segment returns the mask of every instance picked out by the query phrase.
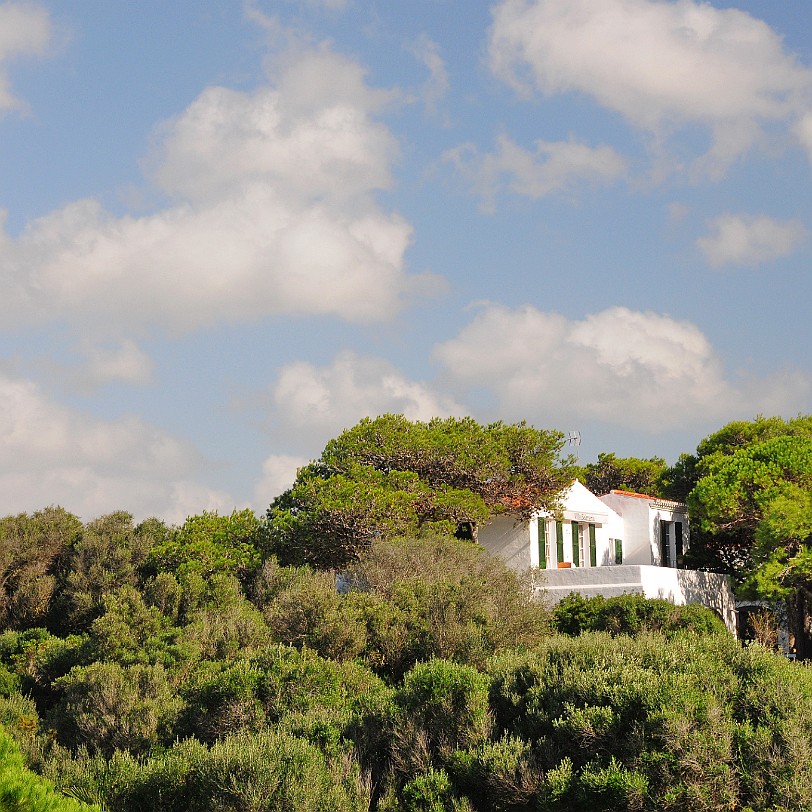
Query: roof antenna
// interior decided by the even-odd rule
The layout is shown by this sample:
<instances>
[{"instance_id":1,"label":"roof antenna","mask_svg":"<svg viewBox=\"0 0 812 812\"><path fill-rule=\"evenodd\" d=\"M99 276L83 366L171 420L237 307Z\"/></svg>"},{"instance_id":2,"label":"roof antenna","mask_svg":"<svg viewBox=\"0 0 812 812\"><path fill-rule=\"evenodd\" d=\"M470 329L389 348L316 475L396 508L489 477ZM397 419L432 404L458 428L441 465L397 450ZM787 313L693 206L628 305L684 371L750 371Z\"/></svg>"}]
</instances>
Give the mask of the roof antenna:
<instances>
[{"instance_id":1,"label":"roof antenna","mask_svg":"<svg viewBox=\"0 0 812 812\"><path fill-rule=\"evenodd\" d=\"M575 448L575 452L576 464L578 461L579 456L578 452L578 448L581 442L581 436L579 431L575 430L570 430L567 434L566 440L567 444Z\"/></svg>"}]
</instances>

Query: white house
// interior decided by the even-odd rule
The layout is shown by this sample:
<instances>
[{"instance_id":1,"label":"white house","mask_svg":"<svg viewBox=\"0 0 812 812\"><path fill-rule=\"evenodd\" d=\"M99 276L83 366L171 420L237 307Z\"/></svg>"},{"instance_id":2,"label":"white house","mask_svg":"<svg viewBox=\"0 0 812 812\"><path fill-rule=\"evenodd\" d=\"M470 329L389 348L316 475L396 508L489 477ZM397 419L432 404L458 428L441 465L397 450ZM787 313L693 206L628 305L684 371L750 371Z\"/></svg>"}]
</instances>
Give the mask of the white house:
<instances>
[{"instance_id":1,"label":"white house","mask_svg":"<svg viewBox=\"0 0 812 812\"><path fill-rule=\"evenodd\" d=\"M666 599L676 604L699 603L714 609L733 633L736 628L735 602L727 576L682 568L682 558L689 545L689 528L687 510L684 504L641 494L615 490L601 497L596 496L576 480L560 498L561 512L556 516L540 510L527 521L518 521L514 515L500 515L477 531L477 541L518 571L534 568L544 569L543 598L552 604L573 591L588 597L600 595L606 598L631 592Z\"/></svg>"}]
</instances>

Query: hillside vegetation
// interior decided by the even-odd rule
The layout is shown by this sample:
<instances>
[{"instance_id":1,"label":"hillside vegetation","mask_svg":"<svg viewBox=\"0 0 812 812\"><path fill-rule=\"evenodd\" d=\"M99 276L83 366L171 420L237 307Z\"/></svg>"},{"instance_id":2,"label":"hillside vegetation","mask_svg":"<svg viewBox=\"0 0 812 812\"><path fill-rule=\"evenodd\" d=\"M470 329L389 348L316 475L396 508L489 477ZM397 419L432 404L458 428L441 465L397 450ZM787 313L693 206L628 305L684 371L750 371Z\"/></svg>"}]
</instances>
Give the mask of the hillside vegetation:
<instances>
[{"instance_id":1,"label":"hillside vegetation","mask_svg":"<svg viewBox=\"0 0 812 812\"><path fill-rule=\"evenodd\" d=\"M645 810L784 812L812 809L812 670L757 645L742 648L709 610L628 596L614 600L569 598L550 613L529 598L537 584L516 575L461 534L477 514L503 511L536 488L554 509L553 489L572 461L555 462L556 437L520 427L489 426L480 438L492 450L457 460L464 438L481 431L469 421L445 421L412 433L399 419L361 424L358 454L343 435L260 520L250 511L192 516L178 528L116 512L85 523L59 507L0 520L0 810L79 810L87 804L113 812L158 811L515 812ZM338 534L319 538L324 558L303 552L329 514L340 518ZM392 437L375 429L406 433L410 451L398 458ZM421 469L402 477L395 463ZM520 447L527 439L536 443L528 456Z\"/></svg>"}]
</instances>

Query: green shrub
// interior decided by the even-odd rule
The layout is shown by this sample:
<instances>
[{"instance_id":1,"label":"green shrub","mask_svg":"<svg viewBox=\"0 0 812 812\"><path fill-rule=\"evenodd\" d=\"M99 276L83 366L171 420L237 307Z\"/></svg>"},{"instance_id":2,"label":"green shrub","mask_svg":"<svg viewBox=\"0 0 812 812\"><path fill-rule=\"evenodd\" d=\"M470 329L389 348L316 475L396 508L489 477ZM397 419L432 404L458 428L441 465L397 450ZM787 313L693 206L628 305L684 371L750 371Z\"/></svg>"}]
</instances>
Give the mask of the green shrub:
<instances>
[{"instance_id":1,"label":"green shrub","mask_svg":"<svg viewBox=\"0 0 812 812\"><path fill-rule=\"evenodd\" d=\"M663 599L648 599L641 595L631 594L607 598L600 596L585 598L576 593L571 593L556 605L552 613L552 622L557 631L565 634L576 635L589 631L605 631L614 635L621 634L633 635L648 631L658 631L668 635L686 631L702 634L726 633L724 624L711 609L697 605L677 606Z\"/></svg>"},{"instance_id":2,"label":"green shrub","mask_svg":"<svg viewBox=\"0 0 812 812\"><path fill-rule=\"evenodd\" d=\"M275 640L299 647L307 647L328 658L343 660L352 660L362 651L366 642L366 628L351 603L337 593L335 574L315 571L307 567L295 568L295 573L264 607L264 616Z\"/></svg>"},{"instance_id":3,"label":"green shrub","mask_svg":"<svg viewBox=\"0 0 812 812\"><path fill-rule=\"evenodd\" d=\"M468 796L476 798L478 807L489 812L504 812L511 810L524 809L531 805L541 787L543 776L532 745L528 742L513 736L504 736L498 740L482 742L476 748L466 751L456 751L449 760L449 771L457 784Z\"/></svg>"},{"instance_id":4,"label":"green shrub","mask_svg":"<svg viewBox=\"0 0 812 812\"><path fill-rule=\"evenodd\" d=\"M259 697L260 687L264 676L263 671L243 659L230 662L201 662L181 687L181 695L186 702L175 729L176 736L185 737L193 736L203 742L209 743L244 728L256 731L265 725L265 713Z\"/></svg>"},{"instance_id":5,"label":"green shrub","mask_svg":"<svg viewBox=\"0 0 812 812\"><path fill-rule=\"evenodd\" d=\"M392 764L396 774L407 777L435 766L443 766L455 750L462 750L474 747L487 739L491 724L488 708L488 678L471 667L439 659L416 665L405 677L402 686L395 692L394 701L399 711L393 736Z\"/></svg>"},{"instance_id":6,"label":"green shrub","mask_svg":"<svg viewBox=\"0 0 812 812\"><path fill-rule=\"evenodd\" d=\"M144 752L165 740L180 709L180 703L163 667L142 665L122 666L117 663L96 662L88 666L76 667L67 675L56 681L56 686L62 693L61 699L49 716L49 720L56 728L61 743L73 749L84 745L92 752L101 752L108 755L115 749L126 749L136 752Z\"/></svg>"},{"instance_id":7,"label":"green shrub","mask_svg":"<svg viewBox=\"0 0 812 812\"><path fill-rule=\"evenodd\" d=\"M415 777L404 786L401 795L401 803L397 808L403 812L470 812L471 807L467 799L458 798L446 771L430 768L425 772Z\"/></svg>"},{"instance_id":8,"label":"green shrub","mask_svg":"<svg viewBox=\"0 0 812 812\"><path fill-rule=\"evenodd\" d=\"M441 537L427 537L375 542L361 560L347 570L346 577L356 591L346 597L366 625L365 659L383 676L394 683L415 663L437 657L481 668L495 652L536 644L548 633L548 615L541 605L530 600L531 586L480 547L469 542Z\"/></svg>"},{"instance_id":9,"label":"green shrub","mask_svg":"<svg viewBox=\"0 0 812 812\"><path fill-rule=\"evenodd\" d=\"M140 761L125 753L117 752L108 760L98 758L64 761L58 766L59 780L67 791L88 795L99 794L106 806L120 812L293 812L368 812L369 792L356 762L344 752L328 757L312 744L287 734L266 730L229 736L208 747L193 739L178 743L166 751Z\"/></svg>"},{"instance_id":10,"label":"green shrub","mask_svg":"<svg viewBox=\"0 0 812 812\"><path fill-rule=\"evenodd\" d=\"M48 780L34 774L26 768L23 757L16 743L6 730L0 727L0 810L19 810L19 812L101 812L98 806L89 806L59 793Z\"/></svg>"},{"instance_id":11,"label":"green shrub","mask_svg":"<svg viewBox=\"0 0 812 812\"><path fill-rule=\"evenodd\" d=\"M742 650L730 636L681 636L670 638L657 634L613 638L605 634L586 634L576 638L550 639L529 654L504 656L493 662L490 700L497 735L510 735L530 743L545 780L538 793L543 809L671 809L712 810L734 808L806 810L812 806L812 671L756 647Z\"/></svg>"}]
</instances>

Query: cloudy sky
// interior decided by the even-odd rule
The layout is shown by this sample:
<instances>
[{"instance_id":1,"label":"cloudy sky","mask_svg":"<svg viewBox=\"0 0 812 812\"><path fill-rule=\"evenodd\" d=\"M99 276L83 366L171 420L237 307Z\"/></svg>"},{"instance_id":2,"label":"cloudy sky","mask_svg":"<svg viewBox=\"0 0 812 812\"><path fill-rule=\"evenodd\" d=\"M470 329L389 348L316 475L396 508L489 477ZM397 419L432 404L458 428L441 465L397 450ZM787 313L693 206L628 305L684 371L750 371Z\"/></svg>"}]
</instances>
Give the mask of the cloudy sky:
<instances>
[{"instance_id":1,"label":"cloudy sky","mask_svg":"<svg viewBox=\"0 0 812 812\"><path fill-rule=\"evenodd\" d=\"M762 413L789 416L812 410L812 193L812 5L806 0L246 0L33 1L0 3L0 514L59 504L87 519L117 508L179 522L188 514L250 505L260 513L328 439L365 416L399 411L414 419L467 414L581 433L581 462L603 451L673 460L725 422Z\"/></svg>"}]
</instances>

